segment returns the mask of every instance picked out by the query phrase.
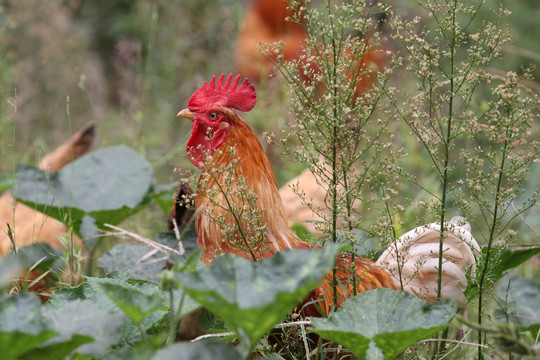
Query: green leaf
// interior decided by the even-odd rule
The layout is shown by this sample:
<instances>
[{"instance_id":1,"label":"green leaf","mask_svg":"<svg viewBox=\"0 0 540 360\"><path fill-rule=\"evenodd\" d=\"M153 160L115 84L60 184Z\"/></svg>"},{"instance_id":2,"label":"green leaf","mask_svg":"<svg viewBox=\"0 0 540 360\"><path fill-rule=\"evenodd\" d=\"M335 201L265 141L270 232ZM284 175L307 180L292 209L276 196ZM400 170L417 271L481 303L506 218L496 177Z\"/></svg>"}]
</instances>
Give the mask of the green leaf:
<instances>
[{"instance_id":1,"label":"green leaf","mask_svg":"<svg viewBox=\"0 0 540 360\"><path fill-rule=\"evenodd\" d=\"M490 270L491 274L491 278L496 281L502 278L506 273L508 271L520 265L526 261L530 258L540 253L540 246L536 246L518 249L508 248L503 250L498 262ZM487 248L486 250L485 246L482 250L484 257L486 254Z\"/></svg>"},{"instance_id":2,"label":"green leaf","mask_svg":"<svg viewBox=\"0 0 540 360\"><path fill-rule=\"evenodd\" d=\"M376 289L367 291L347 300L338 311L330 315L327 319L321 318L312 318L313 331L324 338L340 344L352 351L358 358L381 359L393 359L403 351L418 342L447 327L457 310L455 302L449 300L436 303L428 306L421 300L414 296L404 292L387 289Z\"/></svg>"},{"instance_id":3,"label":"green leaf","mask_svg":"<svg viewBox=\"0 0 540 360\"><path fill-rule=\"evenodd\" d=\"M74 334L69 340L52 344L48 346L36 348L31 351L26 353L18 358L20 360L32 360L36 359L43 360L50 360L63 359L79 347L84 344L86 344L94 341L94 339L90 336Z\"/></svg>"},{"instance_id":4,"label":"green leaf","mask_svg":"<svg viewBox=\"0 0 540 360\"><path fill-rule=\"evenodd\" d=\"M158 283L158 274L165 270L168 262L174 263L179 262L184 263L184 259L178 255L174 254L170 254L169 258L165 258L163 253L159 252L144 260L140 261L142 257L148 254L153 248L144 244L117 244L113 248L98 259L98 265L105 270L110 271L130 270L130 277L133 279L140 279ZM185 255L189 257L197 248L195 231L193 226L186 228L181 225L180 230L182 242L185 251ZM165 232L159 234L154 241L174 249L178 250L177 240L173 232Z\"/></svg>"},{"instance_id":5,"label":"green leaf","mask_svg":"<svg viewBox=\"0 0 540 360\"><path fill-rule=\"evenodd\" d=\"M140 290L134 287L129 287L122 284L110 283L102 283L101 286L109 297L136 325L140 325L145 318L152 313L158 310L166 310L162 300L158 297L146 294Z\"/></svg>"},{"instance_id":6,"label":"green leaf","mask_svg":"<svg viewBox=\"0 0 540 360\"><path fill-rule=\"evenodd\" d=\"M144 318L141 324L141 328L146 331L152 331L168 325L167 311L169 306L169 296L160 289L157 285L147 281L128 279L127 273L117 272L113 272L107 276L99 278L95 277L86 277L87 282L76 287L68 289L58 289L44 306L56 309L60 308L69 303L76 300L90 300L103 309L112 312L118 312L122 311L118 305L108 296L102 284L111 284L124 287L134 291L139 291L160 301L163 307L164 311L157 311ZM179 301L182 296L183 291L179 289L173 291L173 300L175 304L175 309L180 317L184 316L200 308L200 305L189 296L184 296L182 303L182 308L178 310ZM140 337L140 333L135 324L130 321L126 321L121 330L122 338L122 342L131 342L136 340Z\"/></svg>"},{"instance_id":7,"label":"green leaf","mask_svg":"<svg viewBox=\"0 0 540 360\"><path fill-rule=\"evenodd\" d=\"M151 360L183 360L202 359L225 360L241 359L242 357L238 352L231 344L212 341L199 341L195 342L179 342L157 352Z\"/></svg>"},{"instance_id":8,"label":"green leaf","mask_svg":"<svg viewBox=\"0 0 540 360\"><path fill-rule=\"evenodd\" d=\"M247 354L262 336L293 309L321 280L332 268L338 248L333 246L322 250L290 250L281 252L269 258L254 262L235 256L227 254L216 259L212 265L200 272L192 273L176 273L176 277L187 293L197 301L224 320L227 325L239 333L242 350Z\"/></svg>"},{"instance_id":9,"label":"green leaf","mask_svg":"<svg viewBox=\"0 0 540 360\"><path fill-rule=\"evenodd\" d=\"M153 174L148 162L133 150L123 146L115 146L95 151L67 165L57 173L49 173L39 169L27 166L19 167L16 174L17 184L12 190L17 199L38 210L54 217L60 221L65 222L69 217L78 233L83 216L87 214L95 218L98 224L109 223L116 224L125 218L131 215L150 201L145 197L153 182Z\"/></svg>"},{"instance_id":10,"label":"green leaf","mask_svg":"<svg viewBox=\"0 0 540 360\"><path fill-rule=\"evenodd\" d=\"M18 248L17 253L18 254L10 253L7 258L14 257L18 258L24 268L28 269L31 268L38 270L47 271L52 268L53 272L57 272L62 268L64 263L63 256L63 252L59 249L51 247L49 244L36 242L30 245Z\"/></svg>"},{"instance_id":11,"label":"green leaf","mask_svg":"<svg viewBox=\"0 0 540 360\"><path fill-rule=\"evenodd\" d=\"M19 259L9 256L5 258L0 258L0 290L12 284L13 281L17 276L19 272L23 267Z\"/></svg>"},{"instance_id":12,"label":"green leaf","mask_svg":"<svg viewBox=\"0 0 540 360\"><path fill-rule=\"evenodd\" d=\"M50 330L42 330L41 332L34 334L16 331L10 332L0 331L0 353L2 356L2 360L19 359L24 354L36 348L47 340L55 336L57 332Z\"/></svg>"},{"instance_id":13,"label":"green leaf","mask_svg":"<svg viewBox=\"0 0 540 360\"><path fill-rule=\"evenodd\" d=\"M291 229L301 240L309 242L313 242L314 237L307 228L300 223L296 222L292 224Z\"/></svg>"},{"instance_id":14,"label":"green leaf","mask_svg":"<svg viewBox=\"0 0 540 360\"><path fill-rule=\"evenodd\" d=\"M41 303L38 297L32 293L22 293L22 294L11 296L6 296L0 299L0 354L2 354L2 359L14 359L35 348L47 340L55 336L57 333L46 328L41 316Z\"/></svg>"},{"instance_id":15,"label":"green leaf","mask_svg":"<svg viewBox=\"0 0 540 360\"><path fill-rule=\"evenodd\" d=\"M102 309L112 312L118 313L122 311L109 297L102 286L105 283L116 284L137 290L137 289L148 295L161 299L163 304L168 304L166 295L160 289L157 285L146 281L128 279L129 272L114 272L104 277L86 277L87 282L71 289L61 289L55 292L49 301L47 302L46 307L57 309L75 300L89 300L93 302ZM139 338L140 333L135 324L130 321L126 321L120 331L122 338L122 342L129 342L134 341ZM166 315L166 311L158 311L148 316L142 322L140 327L144 330L148 330L160 324ZM190 304L188 300L182 310L188 309Z\"/></svg>"},{"instance_id":16,"label":"green leaf","mask_svg":"<svg viewBox=\"0 0 540 360\"><path fill-rule=\"evenodd\" d=\"M72 339L75 334L90 336L95 341L78 347L77 352L83 355L99 356L109 351L110 347L117 344L121 338L121 334L119 330L125 320L124 315L120 313L114 313L101 309L94 303L88 300L77 300L68 303L57 309L50 307L43 307L43 318L51 328L59 332L57 336L46 343L46 345L57 344L67 342ZM82 341L82 338L76 338L77 341Z\"/></svg>"},{"instance_id":17,"label":"green leaf","mask_svg":"<svg viewBox=\"0 0 540 360\"><path fill-rule=\"evenodd\" d=\"M118 272L114 272L105 277L85 277L87 282L73 288L65 288L57 290L45 305L47 307L58 309L75 300L90 300L96 304L102 309L109 311L115 312L120 310L114 302L106 295L104 289L100 286L102 282L125 283L127 279L127 276L122 276L125 274Z\"/></svg>"},{"instance_id":18,"label":"green leaf","mask_svg":"<svg viewBox=\"0 0 540 360\"><path fill-rule=\"evenodd\" d=\"M203 252L203 248L199 248L190 253L184 261L180 261L174 264L173 271L184 272L194 272L201 265L205 266L200 261Z\"/></svg>"},{"instance_id":19,"label":"green leaf","mask_svg":"<svg viewBox=\"0 0 540 360\"><path fill-rule=\"evenodd\" d=\"M530 330L536 333L540 328L540 283L536 281L515 276L509 276L502 279L498 287L497 294L502 299L506 299L513 304L510 304L513 311L509 314L521 327L524 330Z\"/></svg>"},{"instance_id":20,"label":"green leaf","mask_svg":"<svg viewBox=\"0 0 540 360\"><path fill-rule=\"evenodd\" d=\"M164 259L160 261L155 261L160 258L163 258L163 254L159 252L141 262L140 259L153 249L145 244L118 244L98 259L98 266L108 271L130 270L130 277L134 279L138 279L150 281L156 283L158 274L164 270L166 264Z\"/></svg>"},{"instance_id":21,"label":"green leaf","mask_svg":"<svg viewBox=\"0 0 540 360\"><path fill-rule=\"evenodd\" d=\"M157 351L162 348L166 338L167 337L163 335L159 334L154 336L150 336L145 342L139 342L133 345L129 344L120 348L116 349L112 352L106 355L102 360L150 360Z\"/></svg>"},{"instance_id":22,"label":"green leaf","mask_svg":"<svg viewBox=\"0 0 540 360\"><path fill-rule=\"evenodd\" d=\"M0 330L5 332L18 331L33 334L38 334L45 329L45 325L41 318L41 303L37 295L30 293L21 293L21 294L0 298Z\"/></svg>"},{"instance_id":23,"label":"green leaf","mask_svg":"<svg viewBox=\"0 0 540 360\"><path fill-rule=\"evenodd\" d=\"M225 325L223 321L212 313L203 308L201 313L198 317L198 323L201 329L205 333L221 333L231 331Z\"/></svg>"},{"instance_id":24,"label":"green leaf","mask_svg":"<svg viewBox=\"0 0 540 360\"><path fill-rule=\"evenodd\" d=\"M510 247L499 250L501 252L497 263L488 269L488 276L491 281L495 282L499 280L512 269L517 267L525 262L532 257L540 253L540 246L533 246L531 247L516 249ZM478 293L478 283L470 280L467 282L469 284L465 292L466 297L469 299L476 297ZM484 259L487 252L487 247L483 246L482 249L482 255Z\"/></svg>"},{"instance_id":25,"label":"green leaf","mask_svg":"<svg viewBox=\"0 0 540 360\"><path fill-rule=\"evenodd\" d=\"M159 185L152 188L152 191L148 194L163 212L166 215L168 215L173 205L174 201L172 194L174 193L174 191L178 186L178 182L171 182L171 183Z\"/></svg>"},{"instance_id":26,"label":"green leaf","mask_svg":"<svg viewBox=\"0 0 540 360\"><path fill-rule=\"evenodd\" d=\"M81 237L86 248L91 250L95 248L95 247L99 242L101 238L100 233L101 231L97 224L95 219L89 215L85 215L81 220L79 228L79 233Z\"/></svg>"}]
</instances>

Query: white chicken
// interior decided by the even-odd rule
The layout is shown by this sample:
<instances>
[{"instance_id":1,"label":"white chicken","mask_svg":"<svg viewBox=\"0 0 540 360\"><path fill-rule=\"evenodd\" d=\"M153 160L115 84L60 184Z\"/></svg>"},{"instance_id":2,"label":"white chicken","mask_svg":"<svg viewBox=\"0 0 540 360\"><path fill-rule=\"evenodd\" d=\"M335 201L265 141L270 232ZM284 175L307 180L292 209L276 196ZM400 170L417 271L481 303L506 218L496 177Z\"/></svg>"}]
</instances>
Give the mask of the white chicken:
<instances>
[{"instance_id":1,"label":"white chicken","mask_svg":"<svg viewBox=\"0 0 540 360\"><path fill-rule=\"evenodd\" d=\"M439 256L440 228L440 223L431 223L414 229L400 236L379 258L376 263L384 268L390 273L394 286L425 300L429 304L434 303L437 299ZM447 225L448 234L444 237L443 248L443 261L442 268L443 274L441 282L441 299L454 299L459 307L463 307L467 303L464 293L467 287L466 270L474 272L476 267L475 254L480 254L480 247L471 234L470 226L463 217L454 217Z\"/></svg>"}]
</instances>

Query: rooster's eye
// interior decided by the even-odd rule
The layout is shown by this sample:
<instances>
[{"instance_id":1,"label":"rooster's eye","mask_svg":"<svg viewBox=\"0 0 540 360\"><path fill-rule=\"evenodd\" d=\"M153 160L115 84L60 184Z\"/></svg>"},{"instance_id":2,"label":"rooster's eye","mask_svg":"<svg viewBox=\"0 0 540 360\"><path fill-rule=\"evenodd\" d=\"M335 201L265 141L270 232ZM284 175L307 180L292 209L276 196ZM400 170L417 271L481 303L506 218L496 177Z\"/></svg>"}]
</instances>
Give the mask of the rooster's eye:
<instances>
[{"instance_id":1,"label":"rooster's eye","mask_svg":"<svg viewBox=\"0 0 540 360\"><path fill-rule=\"evenodd\" d=\"M209 116L211 120L216 120L218 116L219 115L215 112L211 112L210 111Z\"/></svg>"}]
</instances>

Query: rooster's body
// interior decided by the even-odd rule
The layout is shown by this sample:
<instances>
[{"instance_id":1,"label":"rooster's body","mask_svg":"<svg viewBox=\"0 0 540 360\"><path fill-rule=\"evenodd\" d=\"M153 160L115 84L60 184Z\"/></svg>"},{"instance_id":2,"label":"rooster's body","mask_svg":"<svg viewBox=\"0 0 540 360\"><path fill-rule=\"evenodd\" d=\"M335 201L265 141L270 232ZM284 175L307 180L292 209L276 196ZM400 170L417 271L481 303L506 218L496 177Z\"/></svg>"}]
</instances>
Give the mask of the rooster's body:
<instances>
[{"instance_id":1,"label":"rooster's body","mask_svg":"<svg viewBox=\"0 0 540 360\"><path fill-rule=\"evenodd\" d=\"M288 220L279 195L276 178L269 162L257 138L250 128L230 107L241 108L245 111L250 110L255 102L255 90L251 84L245 81L237 91L238 76L230 89L245 96L249 95L253 98L251 107L243 105L250 102L242 99L242 105L220 101L214 94L220 91L211 91L212 95L207 97L208 102L198 100L205 97L205 90L217 88L226 95L232 76L228 77L224 86L222 76L215 87L215 77L209 85L205 85L190 99L189 108L180 112L179 116L188 118L194 121L192 135L188 143L188 152L193 163L204 170L200 179L205 179L203 188L198 187L195 201L196 215L195 223L199 247L204 249L202 260L205 264L209 264L219 255L225 253L235 254L253 260L252 254L233 245L216 219L223 217L225 222L234 225L235 221L229 207L215 204L237 203L242 208L240 195L234 192L220 193L209 195L209 191L226 182L224 177L229 175L222 171L212 171L234 163L233 155L227 151L214 151L218 148L223 149L234 147L236 151L234 156L241 160L235 168L235 175L246 180L247 187L257 195L257 208L263 209L260 220L265 226L265 239L263 245L251 244L252 248L259 249L254 254L256 258L272 256L275 252L288 249L311 248L312 244L302 241L288 226ZM381 287L394 288L389 274L369 260L363 259L355 263L356 281L356 291L350 286L353 282L350 272L350 257L337 257L338 267L337 276L343 285L338 288L338 305L353 293ZM325 282L315 291L319 298L325 299L318 305L326 314L333 308L332 273L329 273ZM205 165L205 155L212 155L212 169ZM236 233L237 238L243 236ZM208 137L208 133L214 134Z\"/></svg>"},{"instance_id":2,"label":"rooster's body","mask_svg":"<svg viewBox=\"0 0 540 360\"><path fill-rule=\"evenodd\" d=\"M311 244L303 241L288 227L288 219L280 197L274 172L257 138L250 128L233 110L248 111L256 104L255 88L247 79L238 88L239 76L232 80L232 74L225 81L223 74L216 82L215 76L209 84L205 83L191 98L186 108L177 115L193 121L192 133L187 145L187 151L192 163L203 170L200 178L195 201L195 223L199 247L203 248L202 261L208 265L221 254L230 253L252 260L270 256L281 250L315 247ZM391 273L370 260L358 258L353 262L350 256L338 256L336 260L337 295L333 294L333 272L328 274L325 281L310 296L324 313L328 314L335 306L335 299L338 306L350 296L369 289L382 288L395 288ZM238 189L245 189L256 196L254 205L263 234L262 241L256 242L256 230L238 220L239 212L249 212L245 202L246 196ZM317 315L318 311L314 307L305 312L310 315Z\"/></svg>"}]
</instances>

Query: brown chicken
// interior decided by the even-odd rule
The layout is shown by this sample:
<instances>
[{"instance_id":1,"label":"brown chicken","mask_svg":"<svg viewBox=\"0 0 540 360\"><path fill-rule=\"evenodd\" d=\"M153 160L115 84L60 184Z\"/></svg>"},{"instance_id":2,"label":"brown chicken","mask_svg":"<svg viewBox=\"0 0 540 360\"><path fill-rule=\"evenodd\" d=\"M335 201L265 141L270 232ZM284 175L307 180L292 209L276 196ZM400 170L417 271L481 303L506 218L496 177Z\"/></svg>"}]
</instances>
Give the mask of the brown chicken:
<instances>
[{"instance_id":1,"label":"brown chicken","mask_svg":"<svg viewBox=\"0 0 540 360\"><path fill-rule=\"evenodd\" d=\"M215 77L194 93L188 103L188 108L181 110L177 116L193 121L191 136L187 144L187 152L191 162L202 170L195 198L195 224L198 240L198 246L203 248L202 261L208 265L221 254L229 253L253 260L269 257L279 251L296 248L313 248L312 244L300 240L294 232L289 229L287 216L279 195L275 176L270 164L255 134L234 110L249 111L256 105L256 94L254 86L246 79L239 85L240 75L233 78L231 73L226 79L223 73L216 82ZM376 288L401 288L425 299L424 290L434 292L433 267L414 267L428 259L438 257L437 247L432 246L434 236L428 236L408 237L397 242L388 249L379 265L367 259L356 258L354 264L348 255L338 256L336 260L337 295L333 293L333 272L329 273L324 281L310 296L324 313L328 314L334 307L336 298L338 306L353 294ZM443 270L450 265L451 273L443 282L450 288L459 282L459 291L467 286L463 282L466 267L474 265L474 257L471 253L469 240L463 240L455 236L445 248ZM411 274L411 279L398 279L394 271L393 254L402 250L414 252L410 257L411 261L401 265L412 267L403 272ZM402 283L411 280L419 281L422 286L405 287ZM256 220L254 226L241 219L246 213ZM307 315L313 316L319 314L315 306L308 307ZM455 292L448 290L449 298ZM422 283L425 274L426 282Z\"/></svg>"},{"instance_id":2,"label":"brown chicken","mask_svg":"<svg viewBox=\"0 0 540 360\"><path fill-rule=\"evenodd\" d=\"M8 252L12 245L7 233L7 224L9 224L14 233L15 242L17 247L27 246L36 241L43 242L57 248L62 248L57 236L67 232L66 226L58 221L23 204L16 202L8 190L0 198L0 227L3 229L0 232L0 256L4 255ZM82 128L63 144L43 158L39 166L41 169L53 172L58 171L72 161L87 153L95 137L95 123L90 123Z\"/></svg>"},{"instance_id":3,"label":"brown chicken","mask_svg":"<svg viewBox=\"0 0 540 360\"><path fill-rule=\"evenodd\" d=\"M192 133L187 145L187 149L191 162L204 171L201 176L203 187L199 186L195 200L196 216L195 223L198 239L198 246L204 249L202 260L205 264L209 264L222 253L230 253L254 260L273 255L277 251L295 248L311 248L312 244L300 240L288 226L288 222L278 191L276 179L270 164L258 140L249 127L233 110L248 111L255 105L256 95L254 86L246 79L238 88L239 76L233 78L230 74L225 81L223 74L216 82L215 76L209 84L205 83L190 99L187 108L179 112L178 116L193 120ZM242 195L234 192L208 193L213 189L229 181L226 172L221 170L235 163L235 184L240 178L245 179L247 189L256 193L256 207L263 210L260 214L260 223L265 225L263 244L246 244L251 252L237 246L223 230L222 225L217 219L224 219L224 224L235 224L231 202L239 209L244 207ZM369 260L362 259L354 264L356 279L356 291L385 287L394 288L389 274ZM355 291L352 286L350 257L337 257L338 269L337 276L342 285L338 287L339 295L338 305ZM323 300L318 306L327 314L333 307L332 274L328 274L327 279L315 292ZM249 242L254 238L252 230L245 227L234 230L232 237L245 240ZM224 149L235 148L235 155L228 151L215 151L219 148ZM241 160L237 164L233 156ZM208 161L212 161L212 168L208 166Z\"/></svg>"},{"instance_id":4,"label":"brown chicken","mask_svg":"<svg viewBox=\"0 0 540 360\"><path fill-rule=\"evenodd\" d=\"M28 246L35 242L41 242L46 243L56 248L62 248L59 238L68 232L67 227L55 219L35 210L28 206L16 201L8 190L0 198L0 252L0 256L5 256L14 245L18 247ZM72 161L87 153L95 137L95 123L89 123L76 133L67 141L52 152L46 155L42 160L39 167L44 170L56 172ZM48 300L50 291L45 277L36 282L35 279L42 277L43 272L38 270L26 271L19 275L20 282L34 283L28 290L38 293L43 302ZM12 236L15 244L11 242L8 227L13 230Z\"/></svg>"},{"instance_id":5,"label":"brown chicken","mask_svg":"<svg viewBox=\"0 0 540 360\"><path fill-rule=\"evenodd\" d=\"M283 61L299 60L305 52L306 42L308 35L305 31L303 21L299 23L291 21L296 11L290 8L289 0L253 0L247 10L243 18L236 41L235 61L236 69L241 75L249 78L253 81L257 82L271 74L273 70L276 57L264 54L261 50L261 44L275 44L283 41L282 53ZM362 57L351 59L358 64L349 74L349 78L355 73L359 74L355 89L354 99L358 97L373 83L374 76L365 72L372 69L374 74L383 70L386 62L386 57L381 46L373 46L368 39L368 49ZM346 50L343 56L352 56L350 51ZM318 66L312 63L311 68L316 71Z\"/></svg>"},{"instance_id":6,"label":"brown chicken","mask_svg":"<svg viewBox=\"0 0 540 360\"><path fill-rule=\"evenodd\" d=\"M272 44L283 40L282 54L285 61L297 59L303 51L304 43L307 36L302 25L284 19L293 15L293 11L288 8L289 2L285 0L254 0L247 9L240 27L236 42L235 60L236 68L240 74L247 76L254 81L258 81L267 76L272 72L274 66L271 58L263 54L259 48L261 43L267 43Z\"/></svg>"}]
</instances>

